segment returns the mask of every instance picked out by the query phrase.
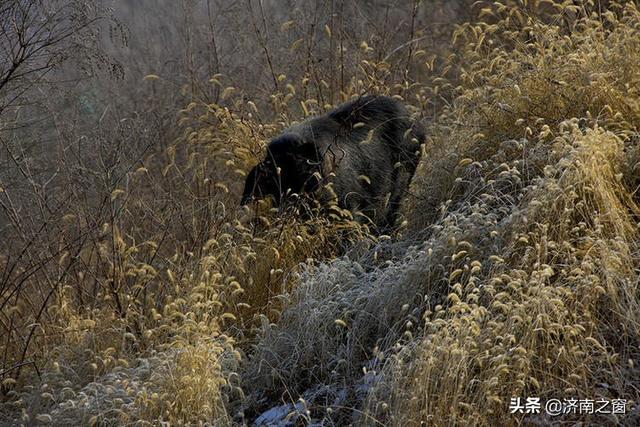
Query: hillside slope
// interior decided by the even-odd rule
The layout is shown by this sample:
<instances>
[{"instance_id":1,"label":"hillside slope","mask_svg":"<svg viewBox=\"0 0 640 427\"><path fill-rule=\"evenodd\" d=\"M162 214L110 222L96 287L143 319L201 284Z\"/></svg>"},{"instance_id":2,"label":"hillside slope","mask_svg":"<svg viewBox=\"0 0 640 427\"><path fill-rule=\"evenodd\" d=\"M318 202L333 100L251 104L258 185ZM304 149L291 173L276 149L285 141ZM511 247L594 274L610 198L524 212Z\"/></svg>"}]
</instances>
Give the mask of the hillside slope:
<instances>
[{"instance_id":1,"label":"hillside slope","mask_svg":"<svg viewBox=\"0 0 640 427\"><path fill-rule=\"evenodd\" d=\"M4 379L6 395L0 414L9 422L71 424L285 425L480 425L547 424L551 422L636 425L640 420L640 244L638 187L640 167L640 11L635 2L583 2L513 2L489 4L475 21L459 26L444 54L415 49L410 65L431 70L421 81L388 82L390 63L371 57L340 95L345 100L362 93L382 93L402 99L416 119L424 120L429 138L404 207L405 224L394 236L375 237L345 212L303 220L294 212L278 212L264 203L255 208L237 207L244 175L257 160L267 141L294 120L325 110L319 99L293 102L303 83L281 79L283 90L269 99L278 118L265 123L256 104L236 95L233 86L224 87L220 104L193 102L179 114L184 134L158 166L158 159L133 173L127 187L111 197L133 217L147 213L145 202L156 196L153 176L173 182L166 194L185 192L194 217L186 220L203 225L204 246L181 244L157 265L157 248L165 239L187 242L180 228L154 233L141 242L127 222L104 225L105 240L91 252L79 254L90 268L108 276L114 286L98 294L104 303L85 311L76 310L75 283L61 287L39 343L49 363L36 376ZM625 400L625 413L579 413L545 414L544 403L552 399ZM543 403L540 413L511 412L512 398L539 397ZM6 353L18 360L17 346ZM222 76L211 81L222 88ZM128 309L115 311L116 301Z\"/></svg>"}]
</instances>

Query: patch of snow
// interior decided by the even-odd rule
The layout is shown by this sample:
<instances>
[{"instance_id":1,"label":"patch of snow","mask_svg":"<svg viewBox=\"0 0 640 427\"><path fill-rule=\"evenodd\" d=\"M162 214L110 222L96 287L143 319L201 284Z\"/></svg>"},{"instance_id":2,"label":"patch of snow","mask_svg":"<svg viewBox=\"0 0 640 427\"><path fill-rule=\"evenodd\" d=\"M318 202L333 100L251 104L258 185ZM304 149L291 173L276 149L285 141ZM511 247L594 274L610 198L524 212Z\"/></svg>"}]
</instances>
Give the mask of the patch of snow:
<instances>
[{"instance_id":1,"label":"patch of snow","mask_svg":"<svg viewBox=\"0 0 640 427\"><path fill-rule=\"evenodd\" d=\"M299 401L295 405L291 404L286 404L271 408L260 415L255 421L255 425L259 427L292 427L301 415L307 412L303 402Z\"/></svg>"}]
</instances>

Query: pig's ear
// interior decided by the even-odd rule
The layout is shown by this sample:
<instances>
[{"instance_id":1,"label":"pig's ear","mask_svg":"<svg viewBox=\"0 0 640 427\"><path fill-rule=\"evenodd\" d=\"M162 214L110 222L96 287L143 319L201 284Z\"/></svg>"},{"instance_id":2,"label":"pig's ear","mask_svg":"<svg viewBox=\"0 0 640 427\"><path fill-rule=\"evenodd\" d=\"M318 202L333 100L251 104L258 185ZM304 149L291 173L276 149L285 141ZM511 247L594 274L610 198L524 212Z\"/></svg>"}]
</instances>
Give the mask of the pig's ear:
<instances>
[{"instance_id":1,"label":"pig's ear","mask_svg":"<svg viewBox=\"0 0 640 427\"><path fill-rule=\"evenodd\" d=\"M312 143L306 143L297 147L295 154L296 168L303 183L303 191L308 192L312 192L318 189L322 180L321 173L321 157L316 145Z\"/></svg>"}]
</instances>

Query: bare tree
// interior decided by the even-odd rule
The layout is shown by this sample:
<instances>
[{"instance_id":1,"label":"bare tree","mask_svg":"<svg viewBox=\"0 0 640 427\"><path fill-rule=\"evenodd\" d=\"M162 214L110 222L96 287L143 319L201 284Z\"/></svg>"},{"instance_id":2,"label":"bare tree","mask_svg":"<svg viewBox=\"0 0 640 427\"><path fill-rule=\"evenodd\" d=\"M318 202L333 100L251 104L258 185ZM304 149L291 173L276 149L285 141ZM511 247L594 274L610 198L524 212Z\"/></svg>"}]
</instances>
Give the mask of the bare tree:
<instances>
[{"instance_id":1,"label":"bare tree","mask_svg":"<svg viewBox=\"0 0 640 427\"><path fill-rule=\"evenodd\" d=\"M4 312L7 305L18 305L24 294L24 285L31 278L37 278L49 284L48 290L36 296L41 305L34 310L32 319L38 322L57 287L60 275L49 268L57 250L49 250L43 240L60 231L54 220L65 206L64 195L52 196L51 183L59 179L60 165L45 170L41 165L54 163L55 156L50 156L54 145L45 143L54 135L54 130L42 131L54 121L46 104L56 92L50 89L53 83L70 77L58 71L68 60L83 55L90 60L100 59L95 50L97 23L104 14L91 0L3 0L0 5L0 230L3 235L2 252L5 257L0 265L0 320L4 350L0 356L3 375L9 373L18 376L22 367L34 363L27 360L28 352L36 327L21 330L17 315ZM22 351L9 355L9 341L16 339L22 342ZM82 246L77 239L68 249L78 251Z\"/></svg>"},{"instance_id":2,"label":"bare tree","mask_svg":"<svg viewBox=\"0 0 640 427\"><path fill-rule=\"evenodd\" d=\"M36 85L42 83L47 76L76 52L82 36L89 36L85 31L100 18L96 9L89 1L35 0L4 0L0 6L0 114L8 107L20 102L23 96Z\"/></svg>"}]
</instances>

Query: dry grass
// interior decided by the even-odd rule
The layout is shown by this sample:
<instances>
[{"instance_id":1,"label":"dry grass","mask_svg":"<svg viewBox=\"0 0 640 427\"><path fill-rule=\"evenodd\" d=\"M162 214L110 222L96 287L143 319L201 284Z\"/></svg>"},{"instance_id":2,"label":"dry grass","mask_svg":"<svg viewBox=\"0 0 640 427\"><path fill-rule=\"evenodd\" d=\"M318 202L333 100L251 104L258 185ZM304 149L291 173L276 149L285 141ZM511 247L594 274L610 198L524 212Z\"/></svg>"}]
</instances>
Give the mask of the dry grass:
<instances>
[{"instance_id":1,"label":"dry grass","mask_svg":"<svg viewBox=\"0 0 640 427\"><path fill-rule=\"evenodd\" d=\"M404 81L393 80L390 65L362 46L364 61L335 100L367 92L391 94L405 100L416 117L433 114L423 158L404 208L407 225L394 236L377 238L337 208L331 216L278 211L263 203L254 210L237 206L245 173L258 159L267 141L294 120L326 109L318 99L299 99L308 82L276 77L283 90L272 95L273 120L218 75L210 83L220 87L221 103L193 102L180 112L179 123L185 134L162 158L148 158L110 198L109 204L121 216L100 226L100 231L74 254L61 250L58 263L61 281L48 298L34 282L24 286L34 294L2 309L2 322L37 323L37 374L30 365L4 374L2 416L17 423L40 423L223 425L250 423L264 410L287 403L298 419L368 425L505 425L522 422L545 423L550 419L508 414L509 397L523 396L628 399L627 407L637 412L640 353L639 246L637 201L640 112L640 12L634 2L582 3L531 2L487 5L478 20L458 27L450 47L433 62L418 42L409 59L418 77ZM63 242L80 234L88 219L79 211L61 216ZM567 415L556 420L596 424L634 421L630 418ZM18 334L5 348L5 366L21 364L23 344ZM31 313L41 305L45 310L35 322Z\"/></svg>"}]
</instances>

